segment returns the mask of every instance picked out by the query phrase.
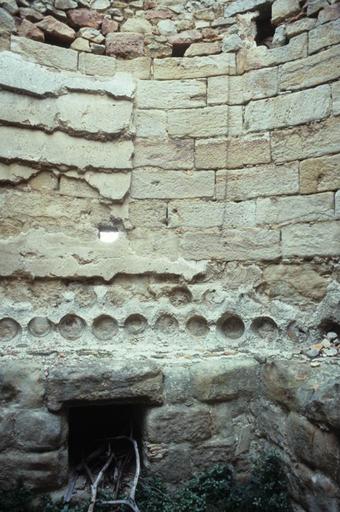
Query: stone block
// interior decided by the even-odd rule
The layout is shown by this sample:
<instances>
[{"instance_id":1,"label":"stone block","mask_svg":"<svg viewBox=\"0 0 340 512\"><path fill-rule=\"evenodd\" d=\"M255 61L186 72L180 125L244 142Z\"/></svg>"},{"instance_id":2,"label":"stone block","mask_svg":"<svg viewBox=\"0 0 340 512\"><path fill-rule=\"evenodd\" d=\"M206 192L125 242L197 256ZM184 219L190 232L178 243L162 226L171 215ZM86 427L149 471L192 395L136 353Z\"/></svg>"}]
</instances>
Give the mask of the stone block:
<instances>
[{"instance_id":1,"label":"stone block","mask_svg":"<svg viewBox=\"0 0 340 512\"><path fill-rule=\"evenodd\" d=\"M272 23L276 25L283 21L287 18L291 18L292 17L300 12L300 6L298 0L275 0L272 5Z\"/></svg>"},{"instance_id":2,"label":"stone block","mask_svg":"<svg viewBox=\"0 0 340 512\"><path fill-rule=\"evenodd\" d=\"M243 130L243 107L241 106L231 106L229 107L228 108L228 135L233 136L237 136L241 134Z\"/></svg>"},{"instance_id":3,"label":"stone block","mask_svg":"<svg viewBox=\"0 0 340 512\"><path fill-rule=\"evenodd\" d=\"M64 418L50 413L43 410L32 410L28 411L20 411L16 417L15 428L16 441L21 448L26 451L47 451L59 448L66 440L66 427Z\"/></svg>"},{"instance_id":4,"label":"stone block","mask_svg":"<svg viewBox=\"0 0 340 512\"><path fill-rule=\"evenodd\" d=\"M340 118L331 118L327 120L313 125L274 131L272 134L272 157L275 162L285 162L293 160L311 158L336 153L340 151Z\"/></svg>"},{"instance_id":5,"label":"stone block","mask_svg":"<svg viewBox=\"0 0 340 512\"><path fill-rule=\"evenodd\" d=\"M223 225L227 227L251 227L256 225L256 201L243 201L238 203L230 202L225 202L225 208Z\"/></svg>"},{"instance_id":6,"label":"stone block","mask_svg":"<svg viewBox=\"0 0 340 512\"><path fill-rule=\"evenodd\" d=\"M282 252L284 257L299 256L335 256L339 254L340 240L340 222L319 222L315 224L299 224L287 226L282 228Z\"/></svg>"},{"instance_id":7,"label":"stone block","mask_svg":"<svg viewBox=\"0 0 340 512\"><path fill-rule=\"evenodd\" d=\"M169 203L169 227L207 228L219 226L222 226L224 215L224 204L222 203L201 201L194 202L182 201L178 201Z\"/></svg>"},{"instance_id":8,"label":"stone block","mask_svg":"<svg viewBox=\"0 0 340 512\"><path fill-rule=\"evenodd\" d=\"M47 98L41 99L17 94L3 90L0 94L0 120L13 124L26 125L41 129L48 132L59 130L74 134L81 134L86 133L90 134L95 138L104 140L112 136L121 134L129 128L132 112L132 102L124 101L114 101L106 96L71 93L63 95L57 98Z\"/></svg>"},{"instance_id":9,"label":"stone block","mask_svg":"<svg viewBox=\"0 0 340 512\"><path fill-rule=\"evenodd\" d=\"M150 471L154 474L170 483L175 484L182 483L189 480L192 476L191 455L191 446L187 443L176 444L172 445L164 445L152 444L146 446L147 458L150 463ZM152 452L159 452L161 456L154 458ZM152 456L148 456L150 452Z\"/></svg>"},{"instance_id":10,"label":"stone block","mask_svg":"<svg viewBox=\"0 0 340 512\"><path fill-rule=\"evenodd\" d=\"M175 443L189 441L195 443L207 439L211 436L211 421L209 409L201 406L170 405L152 409L146 414L145 423L145 432L146 440L150 442L161 443Z\"/></svg>"},{"instance_id":11,"label":"stone block","mask_svg":"<svg viewBox=\"0 0 340 512\"><path fill-rule=\"evenodd\" d=\"M270 49L264 46L260 46L247 49L240 50L237 57L237 63L239 74L253 69L258 69L277 65L292 61L297 59L301 59L307 56L307 35L304 33L292 38L287 45L281 47Z\"/></svg>"},{"instance_id":12,"label":"stone block","mask_svg":"<svg viewBox=\"0 0 340 512\"><path fill-rule=\"evenodd\" d=\"M300 192L305 194L325 191L330 190L337 190L340 186L340 175L339 171L340 165L340 154L309 159L300 162Z\"/></svg>"},{"instance_id":13,"label":"stone block","mask_svg":"<svg viewBox=\"0 0 340 512\"><path fill-rule=\"evenodd\" d=\"M0 161L0 183L3 182L18 183L22 181L26 181L32 176L38 173L38 170L27 166L15 163L11 164L6 164Z\"/></svg>"},{"instance_id":14,"label":"stone block","mask_svg":"<svg viewBox=\"0 0 340 512\"><path fill-rule=\"evenodd\" d=\"M129 219L131 223L134 227L149 228L159 228L164 227L167 219L167 206L164 201L154 200L140 200L136 201L129 201Z\"/></svg>"},{"instance_id":15,"label":"stone block","mask_svg":"<svg viewBox=\"0 0 340 512\"><path fill-rule=\"evenodd\" d=\"M136 110L135 114L136 136L143 138L161 138L165 139L167 136L167 113L162 110Z\"/></svg>"},{"instance_id":16,"label":"stone block","mask_svg":"<svg viewBox=\"0 0 340 512\"><path fill-rule=\"evenodd\" d=\"M169 170L165 171L161 171L146 168L133 171L131 197L139 199L175 199L186 198L205 197L210 198L214 196L215 184L215 173L212 171L203 171L191 172L173 171Z\"/></svg>"},{"instance_id":17,"label":"stone block","mask_svg":"<svg viewBox=\"0 0 340 512\"><path fill-rule=\"evenodd\" d=\"M226 166L227 153L227 139L222 139L215 138L211 139L202 139L196 140L195 145L195 167L198 169L213 169L222 168Z\"/></svg>"},{"instance_id":18,"label":"stone block","mask_svg":"<svg viewBox=\"0 0 340 512\"><path fill-rule=\"evenodd\" d=\"M338 219L340 219L340 194L338 190L335 195L335 217Z\"/></svg>"},{"instance_id":19,"label":"stone block","mask_svg":"<svg viewBox=\"0 0 340 512\"><path fill-rule=\"evenodd\" d=\"M234 229L224 229L222 233L205 231L185 233L182 238L181 247L184 257L198 261L203 260L245 261L262 260L269 260L279 257L281 253L280 244L280 235L279 231L256 228L243 228Z\"/></svg>"},{"instance_id":20,"label":"stone block","mask_svg":"<svg viewBox=\"0 0 340 512\"><path fill-rule=\"evenodd\" d=\"M124 60L120 59L116 60L116 68L117 72L128 73L134 77L138 79L143 79L148 80L151 76L151 58L147 57L140 57L130 60Z\"/></svg>"},{"instance_id":21,"label":"stone block","mask_svg":"<svg viewBox=\"0 0 340 512\"><path fill-rule=\"evenodd\" d=\"M116 60L114 57L110 57L101 55L97 55L89 53L81 52L79 56L78 68L80 72L90 75L99 76L113 76L116 71Z\"/></svg>"},{"instance_id":22,"label":"stone block","mask_svg":"<svg viewBox=\"0 0 340 512\"><path fill-rule=\"evenodd\" d=\"M308 54L311 54L316 52L323 48L334 45L340 43L340 19L321 25L317 26L309 32Z\"/></svg>"},{"instance_id":23,"label":"stone block","mask_svg":"<svg viewBox=\"0 0 340 512\"><path fill-rule=\"evenodd\" d=\"M136 98L138 108L145 109L172 109L196 107L201 107L206 105L206 81L202 80L182 80L146 81L138 80Z\"/></svg>"},{"instance_id":24,"label":"stone block","mask_svg":"<svg viewBox=\"0 0 340 512\"><path fill-rule=\"evenodd\" d=\"M340 46L335 46L315 55L309 56L303 59L284 64L281 69L280 76L280 90L294 90L307 88L334 80L340 77Z\"/></svg>"},{"instance_id":25,"label":"stone block","mask_svg":"<svg viewBox=\"0 0 340 512\"><path fill-rule=\"evenodd\" d=\"M117 172L113 173L91 172L92 171L85 173L85 179L93 188L97 189L102 197L110 199L114 201L122 202L125 198L130 188L131 178L131 173L123 173Z\"/></svg>"},{"instance_id":26,"label":"stone block","mask_svg":"<svg viewBox=\"0 0 340 512\"><path fill-rule=\"evenodd\" d=\"M251 198L263 196L284 195L298 192L299 185L298 164L292 164L290 165L277 166L271 165L231 170L227 171L226 176L226 182L227 200L232 201L240 201Z\"/></svg>"},{"instance_id":27,"label":"stone block","mask_svg":"<svg viewBox=\"0 0 340 512\"><path fill-rule=\"evenodd\" d=\"M58 42L62 44L70 44L74 40L76 36L76 32L70 27L66 24L62 22L50 15L47 15L40 21L35 25L40 29L49 37Z\"/></svg>"},{"instance_id":28,"label":"stone block","mask_svg":"<svg viewBox=\"0 0 340 512\"><path fill-rule=\"evenodd\" d=\"M59 194L63 196L67 196L75 198L99 198L99 192L91 186L83 179L78 176L72 178L69 174L67 175L62 175L59 180L59 186L58 190ZM55 201L56 203L60 205L60 201ZM51 210L48 207L49 213L50 215ZM59 222L62 222L59 215ZM76 217L72 217L74 221ZM81 226L79 222L78 227ZM94 213L93 209L91 213Z\"/></svg>"},{"instance_id":29,"label":"stone block","mask_svg":"<svg viewBox=\"0 0 340 512\"><path fill-rule=\"evenodd\" d=\"M259 365L254 359L245 357L241 359L235 357L233 358L226 358L222 360L211 360L195 364L191 366L192 386L193 395L198 401L210 403L227 401L242 397L249 397L256 395L256 391L258 382L258 369Z\"/></svg>"},{"instance_id":30,"label":"stone block","mask_svg":"<svg viewBox=\"0 0 340 512\"><path fill-rule=\"evenodd\" d=\"M332 89L333 109L333 114L335 115L339 115L340 113L340 82L335 82L337 83L332 84Z\"/></svg>"},{"instance_id":31,"label":"stone block","mask_svg":"<svg viewBox=\"0 0 340 512\"><path fill-rule=\"evenodd\" d=\"M68 49L57 46L46 44L28 39L15 36L12 36L10 48L12 52L18 53L25 56L28 60L32 60L38 64L64 70L69 70L76 71L78 66L78 53L72 49Z\"/></svg>"},{"instance_id":32,"label":"stone block","mask_svg":"<svg viewBox=\"0 0 340 512\"><path fill-rule=\"evenodd\" d=\"M134 162L134 167L138 167L151 166L166 169L192 169L194 165L194 141L187 139L160 140L152 139L136 139L135 145Z\"/></svg>"},{"instance_id":33,"label":"stone block","mask_svg":"<svg viewBox=\"0 0 340 512\"><path fill-rule=\"evenodd\" d=\"M213 76L208 78L207 93L207 99L208 105L229 104L230 88L230 76Z\"/></svg>"},{"instance_id":34,"label":"stone block","mask_svg":"<svg viewBox=\"0 0 340 512\"><path fill-rule=\"evenodd\" d=\"M318 15L318 23L323 24L321 23L326 23L326 22L338 19L340 16L340 7L338 3L334 3L333 5L325 6L325 8L320 11Z\"/></svg>"},{"instance_id":35,"label":"stone block","mask_svg":"<svg viewBox=\"0 0 340 512\"><path fill-rule=\"evenodd\" d=\"M236 138L228 138L227 149L227 161L226 168L238 168L245 165L254 165L264 163L268 163L271 161L270 146L270 138L269 133L250 134Z\"/></svg>"},{"instance_id":36,"label":"stone block","mask_svg":"<svg viewBox=\"0 0 340 512\"><path fill-rule=\"evenodd\" d=\"M3 410L1 414L0 421L0 450L3 451L7 450L13 447L15 442L14 421L15 423L15 413L9 411Z\"/></svg>"},{"instance_id":37,"label":"stone block","mask_svg":"<svg viewBox=\"0 0 340 512\"><path fill-rule=\"evenodd\" d=\"M166 403L174 404L175 403L186 403L190 404L192 402L191 389L191 376L187 366L185 364L181 365L178 364L174 365L173 364L164 368L163 372L164 376L164 395Z\"/></svg>"},{"instance_id":38,"label":"stone block","mask_svg":"<svg viewBox=\"0 0 340 512\"><path fill-rule=\"evenodd\" d=\"M329 192L324 193L302 196L277 197L273 198L263 198L257 199L256 206L256 220L257 224L279 224L314 221L324 221L334 219L334 200L333 193Z\"/></svg>"},{"instance_id":39,"label":"stone block","mask_svg":"<svg viewBox=\"0 0 340 512\"><path fill-rule=\"evenodd\" d=\"M127 400L142 403L162 403L163 380L161 371L153 362L134 361L134 364L115 361L102 361L100 362L89 362L85 364L70 365L51 368L47 381L46 390L46 397L48 408L53 411L58 411L65 404L74 401L92 402L100 400Z\"/></svg>"},{"instance_id":40,"label":"stone block","mask_svg":"<svg viewBox=\"0 0 340 512\"><path fill-rule=\"evenodd\" d=\"M167 58L159 59L154 59L154 77L156 80L163 79L168 80L205 77L223 75L236 74L236 69L235 56L232 54L218 54L220 55L215 55L199 57Z\"/></svg>"},{"instance_id":41,"label":"stone block","mask_svg":"<svg viewBox=\"0 0 340 512\"><path fill-rule=\"evenodd\" d=\"M210 42L195 43L191 44L189 48L187 49L185 53L185 57L192 57L199 56L212 55L221 53L221 45L219 41L214 41L216 42Z\"/></svg>"},{"instance_id":42,"label":"stone block","mask_svg":"<svg viewBox=\"0 0 340 512\"><path fill-rule=\"evenodd\" d=\"M105 41L106 50L106 54L110 56L116 56L120 58L125 58L130 59L138 57L142 57L144 53L144 36L138 33L122 32L115 32L107 34Z\"/></svg>"},{"instance_id":43,"label":"stone block","mask_svg":"<svg viewBox=\"0 0 340 512\"><path fill-rule=\"evenodd\" d=\"M286 26L286 33L288 38L290 38L298 35L304 32L306 32L310 30L315 26L316 22L316 20L312 18L302 18L292 23L288 23Z\"/></svg>"},{"instance_id":44,"label":"stone block","mask_svg":"<svg viewBox=\"0 0 340 512\"><path fill-rule=\"evenodd\" d=\"M329 279L320 275L309 263L303 263L305 264L293 265L294 264L286 265L274 264L269 266L264 269L263 277L268 286L268 293L270 297L280 297L291 300L300 301L302 297L305 297L320 301L325 296L327 287L329 283Z\"/></svg>"},{"instance_id":45,"label":"stone block","mask_svg":"<svg viewBox=\"0 0 340 512\"><path fill-rule=\"evenodd\" d=\"M42 163L56 167L87 169L95 168L112 170L113 169L127 169L131 168L131 160L133 149L132 142L128 141L106 142L91 141L69 136L60 132L56 132L52 134L46 134L40 131L36 130L21 129L9 127L0 127L0 157L7 159L18 159L29 162ZM20 144L13 147L12 140L20 140Z\"/></svg>"},{"instance_id":46,"label":"stone block","mask_svg":"<svg viewBox=\"0 0 340 512\"><path fill-rule=\"evenodd\" d=\"M24 408L30 408L41 407L44 394L44 377L43 372L40 367L35 365L30 361L13 361L2 362L0 366L0 400L2 405L15 403Z\"/></svg>"},{"instance_id":47,"label":"stone block","mask_svg":"<svg viewBox=\"0 0 340 512\"><path fill-rule=\"evenodd\" d=\"M221 135L226 135L228 131L228 106L216 106L214 107L210 107L190 109L173 110L168 112L168 131L170 135L177 137L209 137Z\"/></svg>"},{"instance_id":48,"label":"stone block","mask_svg":"<svg viewBox=\"0 0 340 512\"><path fill-rule=\"evenodd\" d=\"M72 25L78 27L90 27L98 30L104 18L103 14L93 9L83 8L74 9L68 10L67 15Z\"/></svg>"},{"instance_id":49,"label":"stone block","mask_svg":"<svg viewBox=\"0 0 340 512\"><path fill-rule=\"evenodd\" d=\"M266 5L267 2L264 0L237 0L225 6L224 11L224 16L225 18L246 12L255 10L262 7Z\"/></svg>"},{"instance_id":50,"label":"stone block","mask_svg":"<svg viewBox=\"0 0 340 512\"><path fill-rule=\"evenodd\" d=\"M292 126L322 119L330 114L331 108L331 91L329 85L324 85L311 89L279 96L278 97L251 102L246 106L245 113L245 128L250 131L271 130L276 128Z\"/></svg>"}]
</instances>

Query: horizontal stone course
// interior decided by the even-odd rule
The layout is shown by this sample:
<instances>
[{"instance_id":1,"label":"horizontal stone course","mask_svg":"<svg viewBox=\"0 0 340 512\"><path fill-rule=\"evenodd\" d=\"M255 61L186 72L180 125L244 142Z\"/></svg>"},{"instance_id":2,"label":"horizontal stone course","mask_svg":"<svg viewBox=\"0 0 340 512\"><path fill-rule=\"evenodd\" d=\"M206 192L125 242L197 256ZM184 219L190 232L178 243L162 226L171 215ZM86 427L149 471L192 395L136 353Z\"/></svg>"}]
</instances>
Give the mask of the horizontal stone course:
<instances>
[{"instance_id":1,"label":"horizontal stone course","mask_svg":"<svg viewBox=\"0 0 340 512\"><path fill-rule=\"evenodd\" d=\"M198 169L212 169L223 168L226 166L227 156L227 140L223 138L215 138L211 139L203 138L195 141L195 167Z\"/></svg>"},{"instance_id":2,"label":"horizontal stone course","mask_svg":"<svg viewBox=\"0 0 340 512\"><path fill-rule=\"evenodd\" d=\"M300 163L300 192L305 194L330 190L340 189L340 154L315 158L305 160Z\"/></svg>"},{"instance_id":3,"label":"horizontal stone course","mask_svg":"<svg viewBox=\"0 0 340 512\"><path fill-rule=\"evenodd\" d=\"M196 260L215 260L234 261L270 260L279 257L281 253L280 242L280 232L278 231L259 228L240 228L236 229L226 228L221 232L217 231L213 232L204 231L188 233L183 234L181 245L181 250L185 258Z\"/></svg>"},{"instance_id":4,"label":"horizontal stone course","mask_svg":"<svg viewBox=\"0 0 340 512\"><path fill-rule=\"evenodd\" d=\"M166 171L144 168L133 171L132 180L131 197L138 199L144 199L148 198L153 199L168 199L202 197L213 198L215 189L215 173L212 171L199 171L195 172L175 171L168 170Z\"/></svg>"},{"instance_id":5,"label":"horizontal stone course","mask_svg":"<svg viewBox=\"0 0 340 512\"><path fill-rule=\"evenodd\" d=\"M7 159L17 159L28 162L60 167L65 168L76 168L85 170L94 168L105 169L129 169L133 166L131 160L133 149L132 142L128 141L104 142L92 141L70 136L60 132L56 132L52 134L47 134L37 130L33 131L28 129L0 126L0 157ZM12 141L17 140L18 144L13 147Z\"/></svg>"},{"instance_id":6,"label":"horizontal stone course","mask_svg":"<svg viewBox=\"0 0 340 512\"><path fill-rule=\"evenodd\" d=\"M340 45L324 50L317 54L306 57L306 58L289 63L284 64L280 70L280 90L295 90L310 87L334 80L340 77Z\"/></svg>"},{"instance_id":7,"label":"horizontal stone course","mask_svg":"<svg viewBox=\"0 0 340 512\"><path fill-rule=\"evenodd\" d=\"M136 136L144 138L159 138L163 139L167 138L167 115L166 111L162 110L153 110L135 110L135 122Z\"/></svg>"},{"instance_id":8,"label":"horizontal stone course","mask_svg":"<svg viewBox=\"0 0 340 512\"><path fill-rule=\"evenodd\" d=\"M224 174L226 181L226 197L228 201L241 201L251 198L265 196L272 196L298 193L299 184L298 165L296 163L284 166L279 166L269 165L239 169L224 171L217 171Z\"/></svg>"},{"instance_id":9,"label":"horizontal stone course","mask_svg":"<svg viewBox=\"0 0 340 512\"><path fill-rule=\"evenodd\" d=\"M136 98L138 108L167 109L172 109L196 107L201 107L206 105L206 81L202 80L184 80L144 81L138 80Z\"/></svg>"},{"instance_id":10,"label":"horizontal stone course","mask_svg":"<svg viewBox=\"0 0 340 512\"><path fill-rule=\"evenodd\" d=\"M151 166L166 169L192 169L194 165L194 141L189 139L146 139L136 139L134 149L135 147L134 158L134 167L142 167Z\"/></svg>"},{"instance_id":11,"label":"horizontal stone course","mask_svg":"<svg viewBox=\"0 0 340 512\"><path fill-rule=\"evenodd\" d=\"M340 222L318 222L314 224L308 224L304 223L288 226L282 228L282 253L284 257L297 256L313 256L317 255L322 256L335 256L339 254L340 240Z\"/></svg>"},{"instance_id":12,"label":"horizontal stone course","mask_svg":"<svg viewBox=\"0 0 340 512\"><path fill-rule=\"evenodd\" d=\"M302 124L321 119L329 115L331 110L331 91L329 85L323 85L316 88L306 90L278 96L274 98L267 99L250 102L246 107L245 112L245 128L250 131L269 130L282 127L287 127Z\"/></svg>"},{"instance_id":13,"label":"horizontal stone course","mask_svg":"<svg viewBox=\"0 0 340 512\"><path fill-rule=\"evenodd\" d=\"M81 52L79 53L78 70L85 74L97 76L113 76L116 71L116 58L111 57Z\"/></svg>"},{"instance_id":14,"label":"horizontal stone course","mask_svg":"<svg viewBox=\"0 0 340 512\"><path fill-rule=\"evenodd\" d=\"M264 163L268 163L271 161L270 144L270 137L269 133L260 133L256 134L248 134L233 138L228 138L227 149L227 159L226 168L238 168L244 165L254 165Z\"/></svg>"},{"instance_id":15,"label":"horizontal stone course","mask_svg":"<svg viewBox=\"0 0 340 512\"><path fill-rule=\"evenodd\" d=\"M215 107L209 107L194 109L171 110L168 114L168 131L171 136L180 137L209 137L213 136L226 135L228 131L228 106L217 106Z\"/></svg>"},{"instance_id":16,"label":"horizontal stone course","mask_svg":"<svg viewBox=\"0 0 340 512\"><path fill-rule=\"evenodd\" d=\"M168 80L205 77L221 75L236 74L235 56L232 54L221 54L219 55L215 55L199 57L167 58L154 60L154 78Z\"/></svg>"},{"instance_id":17,"label":"horizontal stone course","mask_svg":"<svg viewBox=\"0 0 340 512\"><path fill-rule=\"evenodd\" d=\"M340 43L340 19L317 26L310 31L309 34L308 52L311 54L316 52L323 48Z\"/></svg>"},{"instance_id":18,"label":"horizontal stone course","mask_svg":"<svg viewBox=\"0 0 340 512\"><path fill-rule=\"evenodd\" d=\"M219 226L222 226L223 222L225 205L223 203L215 202L195 201L197 202L181 201L175 201L169 203L169 226L172 227L207 228Z\"/></svg>"},{"instance_id":19,"label":"horizontal stone course","mask_svg":"<svg viewBox=\"0 0 340 512\"><path fill-rule=\"evenodd\" d=\"M274 131L271 136L272 159L277 162L283 162L300 159L305 159L340 152L340 118L330 118L325 121L312 125Z\"/></svg>"},{"instance_id":20,"label":"horizontal stone course","mask_svg":"<svg viewBox=\"0 0 340 512\"><path fill-rule=\"evenodd\" d=\"M318 194L302 196L296 196L269 198L258 199L256 203L256 218L257 224L277 224L298 222L319 221L326 221L334 218L334 195L331 191Z\"/></svg>"}]
</instances>

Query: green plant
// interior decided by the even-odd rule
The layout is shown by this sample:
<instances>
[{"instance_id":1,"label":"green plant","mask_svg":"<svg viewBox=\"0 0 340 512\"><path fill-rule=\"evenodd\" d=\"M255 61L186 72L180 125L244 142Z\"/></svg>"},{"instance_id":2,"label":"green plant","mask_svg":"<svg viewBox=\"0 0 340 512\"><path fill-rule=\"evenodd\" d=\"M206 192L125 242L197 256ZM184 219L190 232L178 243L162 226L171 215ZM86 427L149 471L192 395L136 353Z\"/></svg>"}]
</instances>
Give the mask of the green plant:
<instances>
[{"instance_id":1,"label":"green plant","mask_svg":"<svg viewBox=\"0 0 340 512\"><path fill-rule=\"evenodd\" d=\"M0 490L0 512L29 512L30 508L29 508L33 497L30 491L26 489L23 486L19 485L16 489L12 490Z\"/></svg>"}]
</instances>

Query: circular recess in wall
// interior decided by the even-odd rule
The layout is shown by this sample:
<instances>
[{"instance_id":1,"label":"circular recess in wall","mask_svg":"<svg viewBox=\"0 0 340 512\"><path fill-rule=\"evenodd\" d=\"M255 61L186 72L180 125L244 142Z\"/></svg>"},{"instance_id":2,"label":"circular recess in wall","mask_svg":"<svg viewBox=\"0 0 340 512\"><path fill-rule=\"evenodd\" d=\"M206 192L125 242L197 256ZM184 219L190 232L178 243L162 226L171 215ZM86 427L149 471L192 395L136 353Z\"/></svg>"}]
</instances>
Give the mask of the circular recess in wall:
<instances>
[{"instance_id":1,"label":"circular recess in wall","mask_svg":"<svg viewBox=\"0 0 340 512\"><path fill-rule=\"evenodd\" d=\"M186 324L186 328L192 336L197 337L204 337L208 334L209 330L209 328L207 320L203 317L199 315L194 315L188 320Z\"/></svg>"},{"instance_id":2,"label":"circular recess in wall","mask_svg":"<svg viewBox=\"0 0 340 512\"><path fill-rule=\"evenodd\" d=\"M0 341L9 341L17 336L21 330L20 326L15 320L11 318L5 317L0 320Z\"/></svg>"},{"instance_id":3,"label":"circular recess in wall","mask_svg":"<svg viewBox=\"0 0 340 512\"><path fill-rule=\"evenodd\" d=\"M261 338L269 341L273 341L277 337L278 333L278 327L275 321L271 318L267 316L262 316L254 319L251 325L251 329L257 336Z\"/></svg>"},{"instance_id":4,"label":"circular recess in wall","mask_svg":"<svg viewBox=\"0 0 340 512\"><path fill-rule=\"evenodd\" d=\"M125 320L124 327L128 333L129 334L135 335L140 334L146 329L147 325L147 321L145 317L139 314L132 314Z\"/></svg>"},{"instance_id":5,"label":"circular recess in wall","mask_svg":"<svg viewBox=\"0 0 340 512\"><path fill-rule=\"evenodd\" d=\"M170 302L175 306L182 306L187 304L191 302L192 300L192 295L189 289L185 287L176 287L171 290L169 297Z\"/></svg>"},{"instance_id":6,"label":"circular recess in wall","mask_svg":"<svg viewBox=\"0 0 340 512\"><path fill-rule=\"evenodd\" d=\"M39 337L43 337L47 335L51 330L52 329L52 325L48 318L46 317L33 317L35 318L31 319L28 325L28 329L30 333L34 336Z\"/></svg>"},{"instance_id":7,"label":"circular recess in wall","mask_svg":"<svg viewBox=\"0 0 340 512\"><path fill-rule=\"evenodd\" d=\"M158 317L158 318L155 323L155 329L161 333L168 334L172 333L176 331L177 331L179 325L177 320L173 315L167 314L163 314Z\"/></svg>"},{"instance_id":8,"label":"circular recess in wall","mask_svg":"<svg viewBox=\"0 0 340 512\"><path fill-rule=\"evenodd\" d=\"M67 339L73 340L79 338L84 330L86 325L85 321L80 317L76 315L72 314L66 314L60 321L58 326L60 334Z\"/></svg>"},{"instance_id":9,"label":"circular recess in wall","mask_svg":"<svg viewBox=\"0 0 340 512\"><path fill-rule=\"evenodd\" d=\"M290 322L287 328L287 334L290 339L295 342L305 342L308 338L308 332L300 325L295 321L291 321L293 322Z\"/></svg>"},{"instance_id":10,"label":"circular recess in wall","mask_svg":"<svg viewBox=\"0 0 340 512\"><path fill-rule=\"evenodd\" d=\"M217 330L225 337L231 339L236 339L241 338L245 330L244 324L242 320L239 316L230 313L226 313L217 321Z\"/></svg>"},{"instance_id":11,"label":"circular recess in wall","mask_svg":"<svg viewBox=\"0 0 340 512\"><path fill-rule=\"evenodd\" d=\"M96 318L93 322L92 327L92 331L95 337L101 340L109 340L117 334L118 330L118 324L116 320L110 316L103 314Z\"/></svg>"}]
</instances>

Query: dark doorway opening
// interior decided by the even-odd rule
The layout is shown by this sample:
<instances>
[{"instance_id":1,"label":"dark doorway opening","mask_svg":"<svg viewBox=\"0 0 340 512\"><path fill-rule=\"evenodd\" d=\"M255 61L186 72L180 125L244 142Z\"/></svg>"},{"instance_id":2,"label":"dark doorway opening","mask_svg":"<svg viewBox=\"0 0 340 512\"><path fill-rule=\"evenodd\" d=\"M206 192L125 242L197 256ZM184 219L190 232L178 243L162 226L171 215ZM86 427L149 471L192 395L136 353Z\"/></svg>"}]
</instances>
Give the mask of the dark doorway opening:
<instances>
[{"instance_id":1,"label":"dark doorway opening","mask_svg":"<svg viewBox=\"0 0 340 512\"><path fill-rule=\"evenodd\" d=\"M181 43L179 44L174 44L172 50L172 57L183 57L185 54L186 50L190 47L191 43Z\"/></svg>"},{"instance_id":2,"label":"dark doorway opening","mask_svg":"<svg viewBox=\"0 0 340 512\"><path fill-rule=\"evenodd\" d=\"M115 445L119 444L126 445L126 441L115 441L112 439L121 436L133 437L138 443L140 451L145 413L145 408L139 405L131 404L105 404L103 405L74 406L69 408L69 462L71 467L75 466L96 450L101 446L112 440Z\"/></svg>"}]
</instances>

